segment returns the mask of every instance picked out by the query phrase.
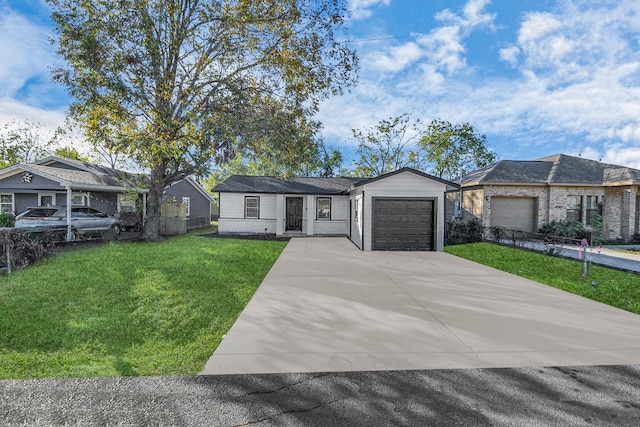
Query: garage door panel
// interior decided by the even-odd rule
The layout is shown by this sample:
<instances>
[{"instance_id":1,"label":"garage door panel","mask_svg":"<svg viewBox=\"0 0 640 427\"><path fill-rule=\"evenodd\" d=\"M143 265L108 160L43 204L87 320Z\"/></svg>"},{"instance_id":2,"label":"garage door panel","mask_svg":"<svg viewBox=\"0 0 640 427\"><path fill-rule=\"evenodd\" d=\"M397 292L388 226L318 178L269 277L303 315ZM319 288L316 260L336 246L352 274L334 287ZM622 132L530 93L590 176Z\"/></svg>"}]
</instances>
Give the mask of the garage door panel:
<instances>
[{"instance_id":1,"label":"garage door panel","mask_svg":"<svg viewBox=\"0 0 640 427\"><path fill-rule=\"evenodd\" d=\"M394 199L375 199L374 203L373 224L373 249L378 250L433 250L433 217L434 200Z\"/></svg>"},{"instance_id":2,"label":"garage door panel","mask_svg":"<svg viewBox=\"0 0 640 427\"><path fill-rule=\"evenodd\" d=\"M491 198L491 206L490 225L502 227L511 230L517 230L529 232L535 232L535 215L536 199L525 197L494 197Z\"/></svg>"}]
</instances>

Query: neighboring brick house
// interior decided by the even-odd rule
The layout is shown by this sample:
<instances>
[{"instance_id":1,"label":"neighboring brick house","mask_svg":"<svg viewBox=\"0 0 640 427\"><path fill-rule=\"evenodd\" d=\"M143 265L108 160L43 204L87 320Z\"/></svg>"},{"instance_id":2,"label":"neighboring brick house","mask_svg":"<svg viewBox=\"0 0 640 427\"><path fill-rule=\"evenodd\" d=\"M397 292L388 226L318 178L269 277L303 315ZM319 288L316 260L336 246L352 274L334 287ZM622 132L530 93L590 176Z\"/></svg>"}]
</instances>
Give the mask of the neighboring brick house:
<instances>
[{"instance_id":1,"label":"neighboring brick house","mask_svg":"<svg viewBox=\"0 0 640 427\"><path fill-rule=\"evenodd\" d=\"M640 170L566 155L560 154L529 161L516 161L504 160L470 173L463 177L461 191L447 193L448 200L458 203L460 192L463 196L461 214L463 219L480 218L484 227L499 226L509 229L535 232L540 227L554 220L579 220L589 228L594 224L597 214L601 214L603 219L603 234L604 238L629 240L640 233Z\"/></svg>"}]
</instances>

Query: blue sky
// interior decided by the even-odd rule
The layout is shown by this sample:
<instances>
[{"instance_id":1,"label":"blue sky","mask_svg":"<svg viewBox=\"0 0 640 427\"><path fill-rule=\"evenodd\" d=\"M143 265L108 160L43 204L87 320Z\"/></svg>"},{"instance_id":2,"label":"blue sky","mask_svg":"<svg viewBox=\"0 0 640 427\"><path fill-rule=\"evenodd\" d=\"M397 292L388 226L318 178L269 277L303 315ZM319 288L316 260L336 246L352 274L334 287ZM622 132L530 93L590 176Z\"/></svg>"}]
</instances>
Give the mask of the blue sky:
<instances>
[{"instance_id":1,"label":"blue sky","mask_svg":"<svg viewBox=\"0 0 640 427\"><path fill-rule=\"evenodd\" d=\"M556 153L566 153L640 168L640 2L632 0L348 0L350 9L350 44L357 52L361 62L360 82L350 93L323 103L318 117L324 124L324 139L329 144L353 153L352 129L372 126L381 120L408 112L426 122L438 118L454 123L469 122L481 133L486 134L488 143L502 159L532 159ZM49 40L51 25L44 0L0 0L0 49L3 53L0 69L0 123L28 119L52 127L62 123L69 99L63 89L50 82L49 67L58 61Z\"/></svg>"}]
</instances>

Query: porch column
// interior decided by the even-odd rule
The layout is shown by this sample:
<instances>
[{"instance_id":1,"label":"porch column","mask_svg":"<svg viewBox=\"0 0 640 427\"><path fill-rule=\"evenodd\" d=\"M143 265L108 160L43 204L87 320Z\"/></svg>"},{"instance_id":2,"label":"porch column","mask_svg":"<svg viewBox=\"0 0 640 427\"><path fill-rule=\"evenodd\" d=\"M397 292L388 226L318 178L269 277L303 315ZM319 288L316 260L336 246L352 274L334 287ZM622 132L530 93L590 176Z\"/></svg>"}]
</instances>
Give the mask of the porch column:
<instances>
[{"instance_id":1,"label":"porch column","mask_svg":"<svg viewBox=\"0 0 640 427\"><path fill-rule=\"evenodd\" d=\"M144 221L147 215L147 193L143 193L143 217L142 219L144 225Z\"/></svg>"},{"instance_id":2,"label":"porch column","mask_svg":"<svg viewBox=\"0 0 640 427\"><path fill-rule=\"evenodd\" d=\"M72 208L71 210L72 202L72 188L67 186L66 191L66 210L67 222L67 226L66 241L73 241L73 234L71 222L71 214Z\"/></svg>"},{"instance_id":3,"label":"porch column","mask_svg":"<svg viewBox=\"0 0 640 427\"><path fill-rule=\"evenodd\" d=\"M314 195L307 195L306 199L306 235L313 235L314 233L315 210Z\"/></svg>"},{"instance_id":4,"label":"porch column","mask_svg":"<svg viewBox=\"0 0 640 427\"><path fill-rule=\"evenodd\" d=\"M275 231L278 236L284 234L284 225L285 213L284 194L276 194L276 227Z\"/></svg>"}]
</instances>

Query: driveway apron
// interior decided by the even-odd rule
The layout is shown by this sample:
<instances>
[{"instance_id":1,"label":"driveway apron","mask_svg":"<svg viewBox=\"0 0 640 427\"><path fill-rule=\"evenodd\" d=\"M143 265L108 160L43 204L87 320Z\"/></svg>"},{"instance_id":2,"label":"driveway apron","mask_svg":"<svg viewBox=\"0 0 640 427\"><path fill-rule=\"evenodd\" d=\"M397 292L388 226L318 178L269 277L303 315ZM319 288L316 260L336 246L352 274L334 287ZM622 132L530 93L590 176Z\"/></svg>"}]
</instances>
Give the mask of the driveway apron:
<instances>
[{"instance_id":1,"label":"driveway apron","mask_svg":"<svg viewBox=\"0 0 640 427\"><path fill-rule=\"evenodd\" d=\"M362 252L346 238L294 238L289 243L229 332L206 365L202 374L229 374L468 368L640 364L640 316L571 294L441 252Z\"/></svg>"}]
</instances>

